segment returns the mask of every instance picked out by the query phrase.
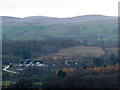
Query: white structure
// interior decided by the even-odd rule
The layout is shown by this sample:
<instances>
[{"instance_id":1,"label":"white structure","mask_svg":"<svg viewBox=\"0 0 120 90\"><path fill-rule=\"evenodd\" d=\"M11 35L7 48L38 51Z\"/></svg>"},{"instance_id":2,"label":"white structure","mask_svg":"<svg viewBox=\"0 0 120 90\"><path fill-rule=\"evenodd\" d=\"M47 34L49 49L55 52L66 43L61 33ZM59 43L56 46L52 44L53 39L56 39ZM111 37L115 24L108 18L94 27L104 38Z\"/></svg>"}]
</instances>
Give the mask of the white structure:
<instances>
[{"instance_id":1,"label":"white structure","mask_svg":"<svg viewBox=\"0 0 120 90\"><path fill-rule=\"evenodd\" d=\"M69 61L65 61L65 65L70 65L70 62Z\"/></svg>"},{"instance_id":2,"label":"white structure","mask_svg":"<svg viewBox=\"0 0 120 90\"><path fill-rule=\"evenodd\" d=\"M42 67L46 67L46 65L44 64L40 64L42 63L38 64L35 66Z\"/></svg>"},{"instance_id":3,"label":"white structure","mask_svg":"<svg viewBox=\"0 0 120 90\"><path fill-rule=\"evenodd\" d=\"M40 62L36 62L36 66L40 64Z\"/></svg>"},{"instance_id":4,"label":"white structure","mask_svg":"<svg viewBox=\"0 0 120 90\"><path fill-rule=\"evenodd\" d=\"M79 63L75 62L74 64L77 65Z\"/></svg>"},{"instance_id":5,"label":"white structure","mask_svg":"<svg viewBox=\"0 0 120 90\"><path fill-rule=\"evenodd\" d=\"M20 63L17 65L20 67L24 66Z\"/></svg>"}]
</instances>

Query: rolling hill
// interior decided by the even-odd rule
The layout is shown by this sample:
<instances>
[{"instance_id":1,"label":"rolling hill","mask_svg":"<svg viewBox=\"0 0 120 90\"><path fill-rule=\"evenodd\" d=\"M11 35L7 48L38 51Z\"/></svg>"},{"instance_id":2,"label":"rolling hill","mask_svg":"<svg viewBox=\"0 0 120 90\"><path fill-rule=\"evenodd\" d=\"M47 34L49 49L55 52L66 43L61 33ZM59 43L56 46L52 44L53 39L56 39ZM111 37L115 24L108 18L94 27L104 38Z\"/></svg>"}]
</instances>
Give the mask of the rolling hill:
<instances>
[{"instance_id":1,"label":"rolling hill","mask_svg":"<svg viewBox=\"0 0 120 90\"><path fill-rule=\"evenodd\" d=\"M88 15L84 16L80 16L68 18L60 18L41 16L34 16L22 18L10 17L6 16L2 16L2 25L3 30L2 34L3 36L3 40L43 40L49 38L70 38L78 40L94 39L95 38L99 39L99 35L103 35L104 36L104 40L117 40L118 32L117 21L117 17L104 16L100 15Z\"/></svg>"}]
</instances>

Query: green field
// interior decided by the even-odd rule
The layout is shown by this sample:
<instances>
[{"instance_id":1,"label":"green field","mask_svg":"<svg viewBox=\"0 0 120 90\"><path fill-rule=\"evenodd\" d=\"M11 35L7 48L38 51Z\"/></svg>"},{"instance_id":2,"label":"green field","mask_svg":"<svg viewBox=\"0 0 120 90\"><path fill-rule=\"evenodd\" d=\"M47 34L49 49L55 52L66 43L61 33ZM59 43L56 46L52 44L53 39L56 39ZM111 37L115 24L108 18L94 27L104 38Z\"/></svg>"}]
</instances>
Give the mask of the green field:
<instances>
[{"instance_id":1,"label":"green field","mask_svg":"<svg viewBox=\"0 0 120 90\"><path fill-rule=\"evenodd\" d=\"M3 39L6 40L43 40L49 38L70 38L78 40L91 39L98 38L100 38L96 36L99 34L105 34L104 39L105 40L117 40L118 34L118 32L117 19L110 20L92 21L80 22L81 18L80 21L78 18L78 22L76 19L76 22L67 23L67 21L59 24L56 20L56 23L54 24L47 24L47 23L43 25L39 23L35 22L38 24L29 24L29 21L27 26L26 24L28 23L22 24L24 25L19 24L15 25L3 25ZM53 22L52 20L49 22Z\"/></svg>"},{"instance_id":2,"label":"green field","mask_svg":"<svg viewBox=\"0 0 120 90\"><path fill-rule=\"evenodd\" d=\"M3 81L2 84L4 86L8 86L12 84L15 84L15 81Z\"/></svg>"}]
</instances>

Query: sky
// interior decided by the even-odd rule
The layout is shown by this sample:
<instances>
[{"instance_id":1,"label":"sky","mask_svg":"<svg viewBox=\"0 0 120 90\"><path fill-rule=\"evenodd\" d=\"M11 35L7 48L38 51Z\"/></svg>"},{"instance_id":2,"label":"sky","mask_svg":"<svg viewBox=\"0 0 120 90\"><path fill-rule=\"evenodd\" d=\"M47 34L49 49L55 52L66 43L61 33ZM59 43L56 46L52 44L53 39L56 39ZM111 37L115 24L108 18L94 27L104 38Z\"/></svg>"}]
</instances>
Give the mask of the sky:
<instances>
[{"instance_id":1,"label":"sky","mask_svg":"<svg viewBox=\"0 0 120 90\"><path fill-rule=\"evenodd\" d=\"M87 15L98 14L110 16L118 16L118 4L119 0L0 0L0 16L5 16L22 17L20 18L31 16L46 16L62 18L78 16Z\"/></svg>"}]
</instances>

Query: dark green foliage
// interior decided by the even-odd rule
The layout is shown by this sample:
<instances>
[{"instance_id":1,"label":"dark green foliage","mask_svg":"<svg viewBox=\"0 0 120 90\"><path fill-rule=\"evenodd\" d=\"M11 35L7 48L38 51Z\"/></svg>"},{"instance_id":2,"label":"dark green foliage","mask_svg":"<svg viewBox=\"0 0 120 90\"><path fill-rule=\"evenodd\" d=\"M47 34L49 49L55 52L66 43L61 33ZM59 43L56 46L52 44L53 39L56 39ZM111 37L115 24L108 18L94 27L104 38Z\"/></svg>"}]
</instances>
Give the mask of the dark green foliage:
<instances>
[{"instance_id":1,"label":"dark green foliage","mask_svg":"<svg viewBox=\"0 0 120 90\"><path fill-rule=\"evenodd\" d=\"M11 85L10 88L32 88L33 84L32 85L32 80L23 78L24 79L20 79L15 85Z\"/></svg>"},{"instance_id":2,"label":"dark green foliage","mask_svg":"<svg viewBox=\"0 0 120 90\"><path fill-rule=\"evenodd\" d=\"M104 62L103 58L99 57L94 57L93 59L94 65L98 67L103 65L104 63Z\"/></svg>"},{"instance_id":3,"label":"dark green foliage","mask_svg":"<svg viewBox=\"0 0 120 90\"><path fill-rule=\"evenodd\" d=\"M57 39L51 40L47 39L49 40L34 41L3 41L2 46L3 44L2 50L3 48L3 55L12 55L19 56L25 59L27 58L31 58L32 55L36 55L34 56L40 55L44 55L54 53L61 49L73 46L77 46L80 45L80 41L78 41L70 39Z\"/></svg>"},{"instance_id":4,"label":"dark green foliage","mask_svg":"<svg viewBox=\"0 0 120 90\"><path fill-rule=\"evenodd\" d=\"M19 56L25 59L30 58L31 58L31 52L29 48L24 46L16 46L16 48L14 54L15 56Z\"/></svg>"},{"instance_id":5,"label":"dark green foliage","mask_svg":"<svg viewBox=\"0 0 120 90\"><path fill-rule=\"evenodd\" d=\"M44 84L43 88L116 88L118 87L118 83L117 81L118 77L117 73L109 73L105 75L100 75L98 74L94 75L87 71L83 71L83 70L79 72L77 72L72 75L67 76L61 79L62 78L57 78L57 80L53 77L49 78L49 80L47 80Z\"/></svg>"},{"instance_id":6,"label":"dark green foliage","mask_svg":"<svg viewBox=\"0 0 120 90\"><path fill-rule=\"evenodd\" d=\"M61 77L65 77L66 76L66 72L65 72L61 70L58 71L58 76Z\"/></svg>"},{"instance_id":7,"label":"dark green foliage","mask_svg":"<svg viewBox=\"0 0 120 90\"><path fill-rule=\"evenodd\" d=\"M114 64L118 63L118 60L115 54L113 53L112 53L109 59L110 59L110 64L112 65L116 65Z\"/></svg>"},{"instance_id":8,"label":"dark green foliage","mask_svg":"<svg viewBox=\"0 0 120 90\"><path fill-rule=\"evenodd\" d=\"M2 64L5 65L3 64L8 65L10 63L14 63L12 62L18 63L24 60L22 58L18 56L8 55L3 55L2 58Z\"/></svg>"},{"instance_id":9,"label":"dark green foliage","mask_svg":"<svg viewBox=\"0 0 120 90\"><path fill-rule=\"evenodd\" d=\"M86 69L86 66L82 67L85 69Z\"/></svg>"},{"instance_id":10,"label":"dark green foliage","mask_svg":"<svg viewBox=\"0 0 120 90\"><path fill-rule=\"evenodd\" d=\"M114 53L112 53L110 57L111 62L112 61L116 59L116 57Z\"/></svg>"}]
</instances>

